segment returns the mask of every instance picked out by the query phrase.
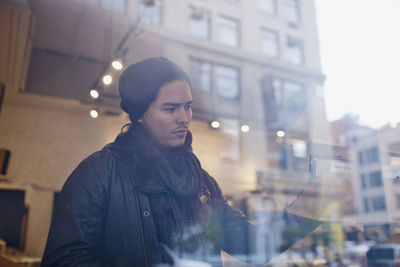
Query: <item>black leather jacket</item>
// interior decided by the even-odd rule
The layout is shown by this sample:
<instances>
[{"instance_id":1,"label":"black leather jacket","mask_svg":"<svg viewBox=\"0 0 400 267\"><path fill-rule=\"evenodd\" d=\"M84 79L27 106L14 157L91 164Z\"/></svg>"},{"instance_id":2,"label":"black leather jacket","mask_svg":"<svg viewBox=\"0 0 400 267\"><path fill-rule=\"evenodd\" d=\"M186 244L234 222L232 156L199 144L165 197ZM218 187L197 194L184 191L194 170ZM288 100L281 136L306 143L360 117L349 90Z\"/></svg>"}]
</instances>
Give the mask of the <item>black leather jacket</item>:
<instances>
[{"instance_id":1,"label":"black leather jacket","mask_svg":"<svg viewBox=\"0 0 400 267\"><path fill-rule=\"evenodd\" d=\"M162 248L158 242L152 211L150 207L148 195L137 190L135 186L137 171L134 161L121 157L115 149L109 145L85 159L72 173L64 185L54 214L41 266L108 266L112 267L141 266L152 266L161 262L161 252ZM210 199L206 204L217 214L223 229L222 238L218 248L233 254L242 254L248 252L247 241L249 230L253 226L242 213L232 208L222 199ZM291 220L293 225L304 224L304 220L296 216L291 215ZM306 234L320 224L308 220Z\"/></svg>"}]
</instances>

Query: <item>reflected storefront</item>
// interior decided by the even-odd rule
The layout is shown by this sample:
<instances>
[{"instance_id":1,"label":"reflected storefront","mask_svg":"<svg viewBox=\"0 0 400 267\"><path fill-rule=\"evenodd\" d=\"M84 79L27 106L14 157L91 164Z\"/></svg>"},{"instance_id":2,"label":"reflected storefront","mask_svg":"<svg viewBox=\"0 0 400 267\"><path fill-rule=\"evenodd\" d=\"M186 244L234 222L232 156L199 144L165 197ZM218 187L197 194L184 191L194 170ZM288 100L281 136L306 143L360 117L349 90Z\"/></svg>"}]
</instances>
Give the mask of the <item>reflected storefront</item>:
<instances>
[{"instance_id":1,"label":"reflected storefront","mask_svg":"<svg viewBox=\"0 0 400 267\"><path fill-rule=\"evenodd\" d=\"M314 0L207 1L187 0L125 1L51 1L47 0L13 1L0 2L1 31L2 35L0 55L0 82L5 85L0 94L0 150L9 152L6 160L2 156L0 182L0 266L4 261L38 264L42 257L55 205L59 200L59 192L68 176L79 162L114 139L129 119L119 108L118 78L125 67L148 57L166 57L182 67L190 76L193 101L193 118L190 129L193 134L193 149L205 170L217 180L228 203L255 222L267 222L258 227L248 227L234 246L247 248L235 256L219 250L217 259L211 257L202 266L245 266L244 262L259 263L271 260L266 266L397 266L400 262L400 207L400 124L376 129L363 125L356 116L348 115L335 121L328 121L323 90L325 79L321 66ZM300 198L302 210L315 209L323 223L312 231L292 223L290 217L282 211ZM202 259L204 251L189 246L192 254L169 251L184 266L201 266L193 260ZM123 69L113 68L111 62L119 61ZM97 118L90 118L89 111L97 110ZM108 83L103 82L103 75L111 75ZM96 98L90 95L90 90L97 90ZM198 233L195 226L190 232Z\"/></svg>"}]
</instances>

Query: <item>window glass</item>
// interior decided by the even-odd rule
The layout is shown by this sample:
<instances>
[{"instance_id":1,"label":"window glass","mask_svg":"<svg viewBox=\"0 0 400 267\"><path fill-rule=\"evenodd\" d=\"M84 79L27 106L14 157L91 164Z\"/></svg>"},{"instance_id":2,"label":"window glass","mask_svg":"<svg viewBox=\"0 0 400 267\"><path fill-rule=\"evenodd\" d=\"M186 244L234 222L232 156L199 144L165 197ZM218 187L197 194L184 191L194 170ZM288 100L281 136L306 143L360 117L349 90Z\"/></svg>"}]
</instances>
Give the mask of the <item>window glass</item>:
<instances>
[{"instance_id":1,"label":"window glass","mask_svg":"<svg viewBox=\"0 0 400 267\"><path fill-rule=\"evenodd\" d=\"M299 83L291 81L283 81L278 78L263 78L261 82L263 90L265 116L267 121L277 126L292 126L299 118L299 117L304 111L307 105L307 98L306 91L303 85Z\"/></svg>"},{"instance_id":2,"label":"window glass","mask_svg":"<svg viewBox=\"0 0 400 267\"><path fill-rule=\"evenodd\" d=\"M237 47L239 44L239 25L237 20L221 16L219 19L219 42L222 44L230 46Z\"/></svg>"},{"instance_id":3,"label":"window glass","mask_svg":"<svg viewBox=\"0 0 400 267\"><path fill-rule=\"evenodd\" d=\"M125 7L126 3L125 0L101 0L101 6L106 9L112 11L120 13L125 13Z\"/></svg>"},{"instance_id":4,"label":"window glass","mask_svg":"<svg viewBox=\"0 0 400 267\"><path fill-rule=\"evenodd\" d=\"M151 24L159 25L161 22L161 12L162 2L161 0L147 1L144 0L140 2L139 9L139 14L142 20L147 22Z\"/></svg>"},{"instance_id":5,"label":"window glass","mask_svg":"<svg viewBox=\"0 0 400 267\"><path fill-rule=\"evenodd\" d=\"M269 30L265 29L261 29L261 39L260 43L261 47L261 52L269 57L273 58L277 58L278 56L279 50L278 39L278 35L276 32Z\"/></svg>"},{"instance_id":6,"label":"window glass","mask_svg":"<svg viewBox=\"0 0 400 267\"><path fill-rule=\"evenodd\" d=\"M288 36L286 40L286 60L293 64L298 65L300 65L304 63L304 58L303 45L301 40L300 39L289 36Z\"/></svg>"},{"instance_id":7,"label":"window glass","mask_svg":"<svg viewBox=\"0 0 400 267\"><path fill-rule=\"evenodd\" d=\"M374 210L377 211L381 211L386 210L386 207L385 200L384 196L376 196L378 197L373 197L372 200L372 205Z\"/></svg>"},{"instance_id":8,"label":"window glass","mask_svg":"<svg viewBox=\"0 0 400 267\"><path fill-rule=\"evenodd\" d=\"M285 20L292 26L296 26L298 25L300 21L300 17L299 2L298 0L284 0L283 4L283 8L284 16Z\"/></svg>"},{"instance_id":9,"label":"window glass","mask_svg":"<svg viewBox=\"0 0 400 267\"><path fill-rule=\"evenodd\" d=\"M190 62L191 74L192 82L192 86L196 89L198 89L207 92L211 92L211 65L210 63L198 60L193 60L193 58Z\"/></svg>"},{"instance_id":10,"label":"window glass","mask_svg":"<svg viewBox=\"0 0 400 267\"><path fill-rule=\"evenodd\" d=\"M306 96L305 91L302 85L298 83L286 81L283 84L283 88L285 97L287 102L287 109L289 113L296 113L304 111L304 109L306 105Z\"/></svg>"},{"instance_id":11,"label":"window glass","mask_svg":"<svg viewBox=\"0 0 400 267\"><path fill-rule=\"evenodd\" d=\"M369 174L370 183L371 187L381 187L382 185L382 176L380 171L376 171L378 172L373 172Z\"/></svg>"},{"instance_id":12,"label":"window glass","mask_svg":"<svg viewBox=\"0 0 400 267\"><path fill-rule=\"evenodd\" d=\"M203 9L193 7L189 7L188 30L190 35L195 36L200 38L209 39L210 37L210 13L207 11Z\"/></svg>"},{"instance_id":13,"label":"window glass","mask_svg":"<svg viewBox=\"0 0 400 267\"><path fill-rule=\"evenodd\" d=\"M366 175L362 174L361 177L361 181L362 187L364 190L367 186Z\"/></svg>"},{"instance_id":14,"label":"window glass","mask_svg":"<svg viewBox=\"0 0 400 267\"><path fill-rule=\"evenodd\" d=\"M258 0L258 7L261 12L269 15L273 15L276 14L276 0Z\"/></svg>"},{"instance_id":15,"label":"window glass","mask_svg":"<svg viewBox=\"0 0 400 267\"><path fill-rule=\"evenodd\" d=\"M364 213L368 213L369 211L369 203L368 198L363 198L363 204L364 210L363 208L364 212Z\"/></svg>"},{"instance_id":16,"label":"window glass","mask_svg":"<svg viewBox=\"0 0 400 267\"><path fill-rule=\"evenodd\" d=\"M215 85L216 91L218 95L225 98L232 99L237 97L239 93L239 74L238 69L230 67L218 65L216 65L215 68Z\"/></svg>"}]
</instances>

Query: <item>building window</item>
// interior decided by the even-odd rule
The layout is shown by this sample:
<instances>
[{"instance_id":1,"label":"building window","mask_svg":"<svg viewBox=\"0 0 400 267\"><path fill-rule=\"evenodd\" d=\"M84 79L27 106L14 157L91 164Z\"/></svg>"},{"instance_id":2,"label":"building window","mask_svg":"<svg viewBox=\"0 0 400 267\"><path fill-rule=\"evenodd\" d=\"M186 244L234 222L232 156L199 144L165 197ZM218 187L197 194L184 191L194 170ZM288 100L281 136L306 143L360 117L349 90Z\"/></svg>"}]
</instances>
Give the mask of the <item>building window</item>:
<instances>
[{"instance_id":1,"label":"building window","mask_svg":"<svg viewBox=\"0 0 400 267\"><path fill-rule=\"evenodd\" d=\"M379 149L376 147L372 147L374 148L365 149L358 152L358 162L360 166L367 164L379 162L380 158L379 157Z\"/></svg>"},{"instance_id":2,"label":"building window","mask_svg":"<svg viewBox=\"0 0 400 267\"><path fill-rule=\"evenodd\" d=\"M216 65L215 68L215 86L218 97L219 96L230 99L234 99L234 98L238 97L239 91L239 72L237 68L229 67L228 66Z\"/></svg>"},{"instance_id":3,"label":"building window","mask_svg":"<svg viewBox=\"0 0 400 267\"><path fill-rule=\"evenodd\" d=\"M126 3L125 0L101 0L101 4L102 8L115 12L120 13L125 13L125 7Z\"/></svg>"},{"instance_id":4,"label":"building window","mask_svg":"<svg viewBox=\"0 0 400 267\"><path fill-rule=\"evenodd\" d=\"M300 21L300 9L299 0L284 0L283 5L283 9L285 21L286 20L290 26L294 26L295 27L299 25Z\"/></svg>"},{"instance_id":5,"label":"building window","mask_svg":"<svg viewBox=\"0 0 400 267\"><path fill-rule=\"evenodd\" d=\"M222 44L234 47L238 47L239 43L239 24L237 20L230 18L222 16L219 19L219 42Z\"/></svg>"},{"instance_id":6,"label":"building window","mask_svg":"<svg viewBox=\"0 0 400 267\"><path fill-rule=\"evenodd\" d=\"M276 13L276 0L258 0L258 7L259 11L265 14L271 15L275 15Z\"/></svg>"},{"instance_id":7,"label":"building window","mask_svg":"<svg viewBox=\"0 0 400 267\"><path fill-rule=\"evenodd\" d=\"M303 44L301 40L300 39L289 36L288 36L286 40L286 60L295 65L300 65L304 63L304 57Z\"/></svg>"},{"instance_id":8,"label":"building window","mask_svg":"<svg viewBox=\"0 0 400 267\"><path fill-rule=\"evenodd\" d=\"M363 198L363 205L364 213L368 213L369 211L369 205L368 198Z\"/></svg>"},{"instance_id":9,"label":"building window","mask_svg":"<svg viewBox=\"0 0 400 267\"><path fill-rule=\"evenodd\" d=\"M139 15L142 20L155 25L160 25L161 21L161 13L162 1L160 0L142 0L139 5Z\"/></svg>"},{"instance_id":10,"label":"building window","mask_svg":"<svg viewBox=\"0 0 400 267\"><path fill-rule=\"evenodd\" d=\"M357 153L358 157L358 164L361 166L364 164L363 153L364 152L360 151Z\"/></svg>"},{"instance_id":11,"label":"building window","mask_svg":"<svg viewBox=\"0 0 400 267\"><path fill-rule=\"evenodd\" d=\"M266 123L274 128L279 127L291 127L299 118L299 117L304 111L307 104L307 96L306 91L303 85L299 83L291 81L283 81L278 78L272 78L264 77L261 82L261 86L263 91L264 104Z\"/></svg>"},{"instance_id":12,"label":"building window","mask_svg":"<svg viewBox=\"0 0 400 267\"><path fill-rule=\"evenodd\" d=\"M363 189L366 189L367 187L366 175L362 174L361 177L361 184Z\"/></svg>"},{"instance_id":13,"label":"building window","mask_svg":"<svg viewBox=\"0 0 400 267\"><path fill-rule=\"evenodd\" d=\"M369 163L378 162L379 162L379 151L377 147L372 147L374 148L369 149L366 151L367 155L367 160Z\"/></svg>"},{"instance_id":14,"label":"building window","mask_svg":"<svg viewBox=\"0 0 400 267\"><path fill-rule=\"evenodd\" d=\"M194 7L189 7L189 17L188 30L190 35L201 38L205 39L209 39L210 37L210 13L206 10Z\"/></svg>"},{"instance_id":15,"label":"building window","mask_svg":"<svg viewBox=\"0 0 400 267\"><path fill-rule=\"evenodd\" d=\"M372 198L372 205L374 210L377 211L381 211L386 210L385 198L383 196L380 196Z\"/></svg>"},{"instance_id":16,"label":"building window","mask_svg":"<svg viewBox=\"0 0 400 267\"><path fill-rule=\"evenodd\" d=\"M193 83L193 87L198 90L210 93L214 91L217 96L224 98L231 99L236 99L239 95L240 73L239 69L234 67L214 64L200 60L194 59L190 59L190 71Z\"/></svg>"},{"instance_id":17,"label":"building window","mask_svg":"<svg viewBox=\"0 0 400 267\"><path fill-rule=\"evenodd\" d=\"M288 81L284 81L283 84L283 89L286 100L286 104L288 113L293 114L299 113L303 112L307 103L306 102L306 94L304 88L301 84L294 82Z\"/></svg>"},{"instance_id":18,"label":"building window","mask_svg":"<svg viewBox=\"0 0 400 267\"><path fill-rule=\"evenodd\" d=\"M190 70L192 78L193 87L196 89L206 92L211 92L211 78L212 72L211 64L207 62L202 61L194 59L190 61Z\"/></svg>"},{"instance_id":19,"label":"building window","mask_svg":"<svg viewBox=\"0 0 400 267\"><path fill-rule=\"evenodd\" d=\"M373 172L369 174L369 178L371 187L381 187L382 185L382 176L380 171L376 171L378 172Z\"/></svg>"},{"instance_id":20,"label":"building window","mask_svg":"<svg viewBox=\"0 0 400 267\"><path fill-rule=\"evenodd\" d=\"M269 30L265 29L261 29L261 39L260 43L261 47L260 48L262 53L267 56L272 58L276 58L278 57L279 49L278 39L278 35L276 32Z\"/></svg>"}]
</instances>

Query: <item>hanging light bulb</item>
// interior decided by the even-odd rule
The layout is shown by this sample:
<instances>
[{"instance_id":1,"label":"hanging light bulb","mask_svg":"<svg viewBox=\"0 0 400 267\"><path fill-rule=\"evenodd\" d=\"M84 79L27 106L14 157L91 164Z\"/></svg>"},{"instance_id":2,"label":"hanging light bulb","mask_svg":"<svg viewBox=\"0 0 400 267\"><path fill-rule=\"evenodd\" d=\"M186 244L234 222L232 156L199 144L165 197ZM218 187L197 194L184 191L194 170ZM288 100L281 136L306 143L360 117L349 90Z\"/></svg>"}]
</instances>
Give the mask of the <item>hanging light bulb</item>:
<instances>
[{"instance_id":1,"label":"hanging light bulb","mask_svg":"<svg viewBox=\"0 0 400 267\"><path fill-rule=\"evenodd\" d=\"M90 96L95 99L97 99L99 97L99 93L96 89L92 89L91 91L90 89Z\"/></svg>"},{"instance_id":2,"label":"hanging light bulb","mask_svg":"<svg viewBox=\"0 0 400 267\"><path fill-rule=\"evenodd\" d=\"M107 74L108 75L103 76L103 80L102 78L104 84L108 85L111 84L112 80L112 76Z\"/></svg>"},{"instance_id":3,"label":"hanging light bulb","mask_svg":"<svg viewBox=\"0 0 400 267\"><path fill-rule=\"evenodd\" d=\"M111 63L113 68L117 70L121 70L123 67L123 63L122 65L121 61L117 60L115 60Z\"/></svg>"},{"instance_id":4,"label":"hanging light bulb","mask_svg":"<svg viewBox=\"0 0 400 267\"><path fill-rule=\"evenodd\" d=\"M220 127L220 122L219 122L215 120L216 121L212 121L210 125L211 125L212 128L216 129Z\"/></svg>"},{"instance_id":5,"label":"hanging light bulb","mask_svg":"<svg viewBox=\"0 0 400 267\"><path fill-rule=\"evenodd\" d=\"M93 118L97 118L99 115L99 113L97 109L93 108L90 112L90 116Z\"/></svg>"},{"instance_id":6,"label":"hanging light bulb","mask_svg":"<svg viewBox=\"0 0 400 267\"><path fill-rule=\"evenodd\" d=\"M280 131L277 131L276 135L279 137L284 137L285 136L285 132L282 130L278 130Z\"/></svg>"},{"instance_id":7,"label":"hanging light bulb","mask_svg":"<svg viewBox=\"0 0 400 267\"><path fill-rule=\"evenodd\" d=\"M242 125L241 127L241 131L244 133L246 133L250 131L250 127L247 125Z\"/></svg>"}]
</instances>

